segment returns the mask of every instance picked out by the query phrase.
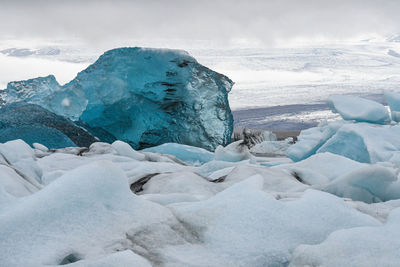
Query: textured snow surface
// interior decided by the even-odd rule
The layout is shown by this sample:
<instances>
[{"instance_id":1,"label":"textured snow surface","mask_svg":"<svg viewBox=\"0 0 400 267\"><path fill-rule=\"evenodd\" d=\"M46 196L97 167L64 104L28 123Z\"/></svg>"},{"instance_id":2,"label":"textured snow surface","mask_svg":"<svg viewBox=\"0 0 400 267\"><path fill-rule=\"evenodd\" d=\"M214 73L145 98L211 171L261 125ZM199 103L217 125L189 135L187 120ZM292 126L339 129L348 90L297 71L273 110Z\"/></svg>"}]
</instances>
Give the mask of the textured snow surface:
<instances>
[{"instance_id":1,"label":"textured snow surface","mask_svg":"<svg viewBox=\"0 0 400 267\"><path fill-rule=\"evenodd\" d=\"M111 143L94 143L87 149L73 147L51 150L40 144L34 144L34 149L20 139L0 144L0 266L55 266L68 263L72 266L291 266L316 265L339 266L349 265L364 266L370 263L393 265L398 262L400 190L398 163L390 159L374 164L358 162L345 156L328 152L318 153L296 163L284 158L253 156L240 141L211 153L198 148L173 144L156 147L151 151L136 151L122 141ZM346 124L363 129L367 124ZM397 126L378 125L379 130Z\"/></svg>"}]
</instances>

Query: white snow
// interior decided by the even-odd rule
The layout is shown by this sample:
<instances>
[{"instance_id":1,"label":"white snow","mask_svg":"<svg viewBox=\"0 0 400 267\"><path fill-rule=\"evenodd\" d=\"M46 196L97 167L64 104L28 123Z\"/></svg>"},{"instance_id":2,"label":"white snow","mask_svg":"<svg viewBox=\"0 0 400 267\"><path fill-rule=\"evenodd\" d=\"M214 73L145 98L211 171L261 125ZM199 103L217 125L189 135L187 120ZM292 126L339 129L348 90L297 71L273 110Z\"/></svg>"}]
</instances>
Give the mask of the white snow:
<instances>
[{"instance_id":1,"label":"white snow","mask_svg":"<svg viewBox=\"0 0 400 267\"><path fill-rule=\"evenodd\" d=\"M339 266L397 266L399 261L400 239L400 126L395 121L388 125L346 121L323 122L317 127L303 131L296 145L286 141L266 141L250 149L240 141L216 149L214 153L185 145L167 144L143 151L136 151L120 140L110 144L100 142L92 144L89 148L67 148L51 150L37 143L32 148L20 139L0 144L0 266L57 266L67 263L71 266L167 266ZM291 159L282 156L285 151Z\"/></svg>"},{"instance_id":2,"label":"white snow","mask_svg":"<svg viewBox=\"0 0 400 267\"><path fill-rule=\"evenodd\" d=\"M379 266L398 266L400 259L400 255L398 252L400 249L400 207L391 212L387 221L383 226L373 227L361 227L342 230L334 232L323 242L317 245L302 245L296 248L292 261L290 266Z\"/></svg>"}]
</instances>

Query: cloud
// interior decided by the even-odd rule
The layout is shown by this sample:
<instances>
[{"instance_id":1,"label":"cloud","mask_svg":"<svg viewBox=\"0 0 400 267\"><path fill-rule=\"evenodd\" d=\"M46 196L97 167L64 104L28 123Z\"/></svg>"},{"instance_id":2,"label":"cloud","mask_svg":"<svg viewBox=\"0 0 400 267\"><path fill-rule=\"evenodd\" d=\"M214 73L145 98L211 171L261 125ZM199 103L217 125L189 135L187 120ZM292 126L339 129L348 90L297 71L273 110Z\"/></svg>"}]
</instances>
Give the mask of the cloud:
<instances>
[{"instance_id":1,"label":"cloud","mask_svg":"<svg viewBox=\"0 0 400 267\"><path fill-rule=\"evenodd\" d=\"M102 0L70 1L52 0L0 0L0 35L16 38L53 38L60 39L77 38L93 44L112 43L130 40L175 39L188 40L211 40L222 44L245 40L270 45L298 38L310 39L317 38L336 39L357 38L364 35L375 34L383 35L400 31L400 23L397 12L400 7L400 1L394 0L264 0L243 1L200 0L154 0L132 1L116 0L110 1Z\"/></svg>"}]
</instances>

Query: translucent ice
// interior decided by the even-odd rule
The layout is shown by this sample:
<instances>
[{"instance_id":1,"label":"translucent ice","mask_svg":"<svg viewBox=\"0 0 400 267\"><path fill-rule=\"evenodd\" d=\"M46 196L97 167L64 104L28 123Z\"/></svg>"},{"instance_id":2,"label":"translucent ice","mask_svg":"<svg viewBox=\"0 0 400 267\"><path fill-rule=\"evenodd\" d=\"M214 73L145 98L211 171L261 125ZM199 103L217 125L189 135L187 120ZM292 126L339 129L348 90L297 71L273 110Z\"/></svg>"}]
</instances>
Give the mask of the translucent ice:
<instances>
[{"instance_id":1,"label":"translucent ice","mask_svg":"<svg viewBox=\"0 0 400 267\"><path fill-rule=\"evenodd\" d=\"M164 49L128 48L121 48L108 51L101 56L96 62L78 74L76 78L61 88L52 76L19 82L10 83L2 100L8 103L22 100L38 104L57 114L65 116L73 120L80 120L87 125L89 130L103 129L103 134L97 131L95 135L104 141L106 136L110 136L128 143L136 149L149 147L169 142L187 144L213 150L220 144L225 145L230 142L233 129L233 119L228 101L228 94L233 84L230 79L201 65L185 51Z\"/></svg>"},{"instance_id":2,"label":"translucent ice","mask_svg":"<svg viewBox=\"0 0 400 267\"><path fill-rule=\"evenodd\" d=\"M88 146L97 140L92 135L68 119L64 117L55 114L38 105L25 103L21 102L4 105L0 110L0 142L5 142L16 139L21 139L31 145L34 143L40 143L50 148L58 148L72 146Z\"/></svg>"},{"instance_id":3,"label":"translucent ice","mask_svg":"<svg viewBox=\"0 0 400 267\"><path fill-rule=\"evenodd\" d=\"M362 123L358 123L356 124L348 124L341 127L332 138L331 138L318 149L317 153L325 152L329 152L347 157L348 158L361 162L368 163L372 163L384 161L389 161L400 148L399 136L400 136L400 125L388 126L390 125L382 126L377 126L372 124Z\"/></svg>"},{"instance_id":4,"label":"translucent ice","mask_svg":"<svg viewBox=\"0 0 400 267\"><path fill-rule=\"evenodd\" d=\"M346 120L353 120L363 122L369 122L373 123L384 124L390 121L389 113L385 107L377 102L353 96L337 95L329 97L327 101L333 112L338 113Z\"/></svg>"}]
</instances>

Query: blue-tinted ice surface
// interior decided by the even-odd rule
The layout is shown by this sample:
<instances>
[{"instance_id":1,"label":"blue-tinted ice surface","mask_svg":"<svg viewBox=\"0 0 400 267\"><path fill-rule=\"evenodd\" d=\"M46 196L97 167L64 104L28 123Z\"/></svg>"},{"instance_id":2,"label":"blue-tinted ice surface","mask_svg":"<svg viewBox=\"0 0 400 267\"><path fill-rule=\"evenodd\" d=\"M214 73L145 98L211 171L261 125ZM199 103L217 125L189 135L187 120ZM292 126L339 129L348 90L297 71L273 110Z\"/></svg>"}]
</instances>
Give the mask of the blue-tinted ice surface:
<instances>
[{"instance_id":1,"label":"blue-tinted ice surface","mask_svg":"<svg viewBox=\"0 0 400 267\"><path fill-rule=\"evenodd\" d=\"M21 102L6 105L0 109L0 143L16 139L21 139L31 145L34 143L39 143L51 148L59 148L75 146L87 146L96 141L96 139L82 128L76 125L70 120L51 112L38 105Z\"/></svg>"},{"instance_id":2,"label":"blue-tinted ice surface","mask_svg":"<svg viewBox=\"0 0 400 267\"><path fill-rule=\"evenodd\" d=\"M127 48L121 48L108 51L101 56L96 62L78 74L76 78L61 88L55 80L51 90L27 90L33 97L22 97L31 102L39 104L57 114L65 116L73 120L81 120L91 128L101 128L117 139L125 141L136 149L149 147L169 142L178 143L201 147L212 151L220 144L224 145L229 144L233 129L233 119L228 101L228 94L233 84L230 79L201 65L185 51L165 49ZM34 84L39 84L36 88L45 88L42 80L33 79L28 81L20 82L22 88L29 89ZM52 76L43 79L47 83L52 83Z\"/></svg>"},{"instance_id":3,"label":"blue-tinted ice surface","mask_svg":"<svg viewBox=\"0 0 400 267\"><path fill-rule=\"evenodd\" d=\"M380 103L365 99L352 96L332 96L327 100L333 112L338 112L347 121L339 121L328 123L322 123L317 127L312 128L302 131L298 138L299 142L287 149L286 155L294 161L300 161L305 159L316 153L321 153L328 152L340 155L359 162L366 163L373 163L387 161L398 161L399 156L400 144L398 137L400 133L400 127L391 121L388 110ZM400 107L397 101L399 99L396 93L385 92L385 96L387 101L391 107L393 117L393 110ZM393 125L381 125L389 122Z\"/></svg>"},{"instance_id":4,"label":"blue-tinted ice surface","mask_svg":"<svg viewBox=\"0 0 400 267\"><path fill-rule=\"evenodd\" d=\"M359 162L368 163L374 163L388 161L398 161L400 146L399 138L400 134L400 125L380 125L365 123L352 123L335 122L306 130L301 133L299 137L299 141L288 149L285 154L294 161L300 161L307 158L316 153L321 153L328 152L346 157Z\"/></svg>"},{"instance_id":5,"label":"blue-tinted ice surface","mask_svg":"<svg viewBox=\"0 0 400 267\"><path fill-rule=\"evenodd\" d=\"M370 100L361 98L354 96L337 95L329 97L327 101L333 112L338 113L346 120L354 120L360 122L366 122L384 124L390 122L390 117L388 112L386 108L381 104L377 102Z\"/></svg>"},{"instance_id":6,"label":"blue-tinted ice surface","mask_svg":"<svg viewBox=\"0 0 400 267\"><path fill-rule=\"evenodd\" d=\"M61 89L61 87L53 75L50 75L46 77L40 77L23 81L16 81L8 83L7 88L1 92L0 96L3 101L7 103L17 102L22 101L36 103L40 103L43 105L46 101L48 96L54 92Z\"/></svg>"},{"instance_id":7,"label":"blue-tinted ice surface","mask_svg":"<svg viewBox=\"0 0 400 267\"><path fill-rule=\"evenodd\" d=\"M154 147L148 148L141 151L146 152L151 152L156 153L167 154L172 155L181 160L187 163L192 164L203 164L212 161L214 158L214 154L206 150L199 148L191 146L184 145L173 143L168 143Z\"/></svg>"}]
</instances>

